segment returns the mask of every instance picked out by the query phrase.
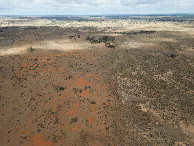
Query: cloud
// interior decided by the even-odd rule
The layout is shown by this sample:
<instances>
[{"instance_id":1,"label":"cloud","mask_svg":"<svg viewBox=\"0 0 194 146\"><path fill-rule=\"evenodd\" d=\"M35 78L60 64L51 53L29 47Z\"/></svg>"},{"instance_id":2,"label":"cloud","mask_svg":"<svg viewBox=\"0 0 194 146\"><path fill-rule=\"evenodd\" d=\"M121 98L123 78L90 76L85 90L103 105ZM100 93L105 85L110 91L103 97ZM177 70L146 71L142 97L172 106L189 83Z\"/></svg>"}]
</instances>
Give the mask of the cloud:
<instances>
[{"instance_id":1,"label":"cloud","mask_svg":"<svg viewBox=\"0 0 194 146\"><path fill-rule=\"evenodd\" d=\"M108 0L54 0L57 2L61 4L71 4L69 5L74 4L80 5L81 4L91 6L98 6L110 3L112 1Z\"/></svg>"},{"instance_id":2,"label":"cloud","mask_svg":"<svg viewBox=\"0 0 194 146\"><path fill-rule=\"evenodd\" d=\"M8 14L12 15L16 14L39 15L72 15L105 14L140 14L161 13L194 13L194 4L193 0L170 0L172 1L166 0L0 0L0 15Z\"/></svg>"},{"instance_id":3,"label":"cloud","mask_svg":"<svg viewBox=\"0 0 194 146\"><path fill-rule=\"evenodd\" d=\"M121 4L124 6L130 6L144 4L155 4L161 2L161 0L121 0Z\"/></svg>"}]
</instances>

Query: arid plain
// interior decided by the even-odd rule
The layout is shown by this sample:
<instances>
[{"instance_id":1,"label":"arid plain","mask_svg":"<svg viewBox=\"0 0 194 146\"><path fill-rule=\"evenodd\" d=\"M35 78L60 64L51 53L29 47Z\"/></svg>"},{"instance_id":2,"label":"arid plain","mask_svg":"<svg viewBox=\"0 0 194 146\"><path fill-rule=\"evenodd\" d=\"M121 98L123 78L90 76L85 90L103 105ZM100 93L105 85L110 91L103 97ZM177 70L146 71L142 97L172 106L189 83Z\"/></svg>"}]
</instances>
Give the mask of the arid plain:
<instances>
[{"instance_id":1,"label":"arid plain","mask_svg":"<svg viewBox=\"0 0 194 146\"><path fill-rule=\"evenodd\" d=\"M59 17L0 17L0 119L0 145L4 146L21 145L46 146L57 145L82 145L86 146L103 145L135 145L160 145L164 146L171 145L180 146L194 145L194 97L193 92L194 58L194 17L179 16L173 17L151 16L131 17L72 17L67 18Z\"/></svg>"}]
</instances>

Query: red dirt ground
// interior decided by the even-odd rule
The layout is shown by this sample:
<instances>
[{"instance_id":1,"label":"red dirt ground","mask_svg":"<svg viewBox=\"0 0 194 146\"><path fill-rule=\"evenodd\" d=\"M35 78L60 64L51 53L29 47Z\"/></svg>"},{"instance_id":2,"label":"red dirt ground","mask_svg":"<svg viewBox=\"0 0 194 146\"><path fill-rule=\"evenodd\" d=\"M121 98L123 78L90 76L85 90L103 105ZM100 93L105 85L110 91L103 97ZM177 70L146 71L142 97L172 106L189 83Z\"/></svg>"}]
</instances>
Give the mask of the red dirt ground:
<instances>
[{"instance_id":1,"label":"red dirt ground","mask_svg":"<svg viewBox=\"0 0 194 146\"><path fill-rule=\"evenodd\" d=\"M99 64L96 63L97 58L89 53L79 51L65 52L56 52L50 51L46 52L36 51L35 52L22 55L3 57L1 67L5 69L5 73L9 72L11 75L6 74L1 78L4 98L3 101L5 103L1 114L6 114L1 121L1 125L6 126L9 133L7 131L3 132L3 136L1 138L4 146L7 142L2 139L9 139L9 145L28 145L43 146L58 145L62 144L67 145L106 145L111 144L112 139L110 138L112 134L109 130L109 124L107 121L107 116L105 110L105 102L114 100L113 96L109 95L108 86L105 82L105 77L99 70ZM7 62L11 65L7 68ZM11 124L7 124L11 120Z\"/></svg>"}]
</instances>

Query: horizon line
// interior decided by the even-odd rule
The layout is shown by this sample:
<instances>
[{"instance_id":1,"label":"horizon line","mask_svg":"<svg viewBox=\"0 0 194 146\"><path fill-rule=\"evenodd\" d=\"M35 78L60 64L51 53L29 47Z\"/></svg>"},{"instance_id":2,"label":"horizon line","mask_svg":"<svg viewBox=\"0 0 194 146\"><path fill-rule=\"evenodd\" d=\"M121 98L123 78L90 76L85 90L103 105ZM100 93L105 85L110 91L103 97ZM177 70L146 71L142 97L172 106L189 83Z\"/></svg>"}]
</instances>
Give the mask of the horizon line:
<instances>
[{"instance_id":1,"label":"horizon line","mask_svg":"<svg viewBox=\"0 0 194 146\"><path fill-rule=\"evenodd\" d=\"M151 14L86 14L80 15L82 14L78 15L80 14L75 15L77 14L70 14L72 15L68 14L69 15L63 14L47 14L43 15L45 14L41 15L42 14L38 15L34 15L32 14L26 15L22 14L16 15L8 14L0 15L1 16L163 16L178 15L194 15L194 13L153 13L155 14L149 13Z\"/></svg>"}]
</instances>

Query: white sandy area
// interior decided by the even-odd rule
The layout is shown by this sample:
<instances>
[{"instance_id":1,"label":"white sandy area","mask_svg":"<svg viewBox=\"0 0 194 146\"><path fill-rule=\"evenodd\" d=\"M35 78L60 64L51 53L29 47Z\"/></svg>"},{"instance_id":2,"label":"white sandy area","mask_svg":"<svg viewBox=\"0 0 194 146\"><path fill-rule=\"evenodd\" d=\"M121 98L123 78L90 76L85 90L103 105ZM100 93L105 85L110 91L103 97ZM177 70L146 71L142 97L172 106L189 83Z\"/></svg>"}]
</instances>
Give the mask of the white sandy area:
<instances>
[{"instance_id":1,"label":"white sandy area","mask_svg":"<svg viewBox=\"0 0 194 146\"><path fill-rule=\"evenodd\" d=\"M6 55L21 54L29 52L28 49L30 47L31 47L36 50L55 50L66 51L73 50L88 49L92 48L93 44L91 44L88 42L84 42L84 41L80 43L75 41L67 40L66 39L64 40L60 39L62 40L55 40L39 42L39 43L31 45L25 45L17 47L8 48L6 49L1 49L0 47L0 55L2 56Z\"/></svg>"}]
</instances>

